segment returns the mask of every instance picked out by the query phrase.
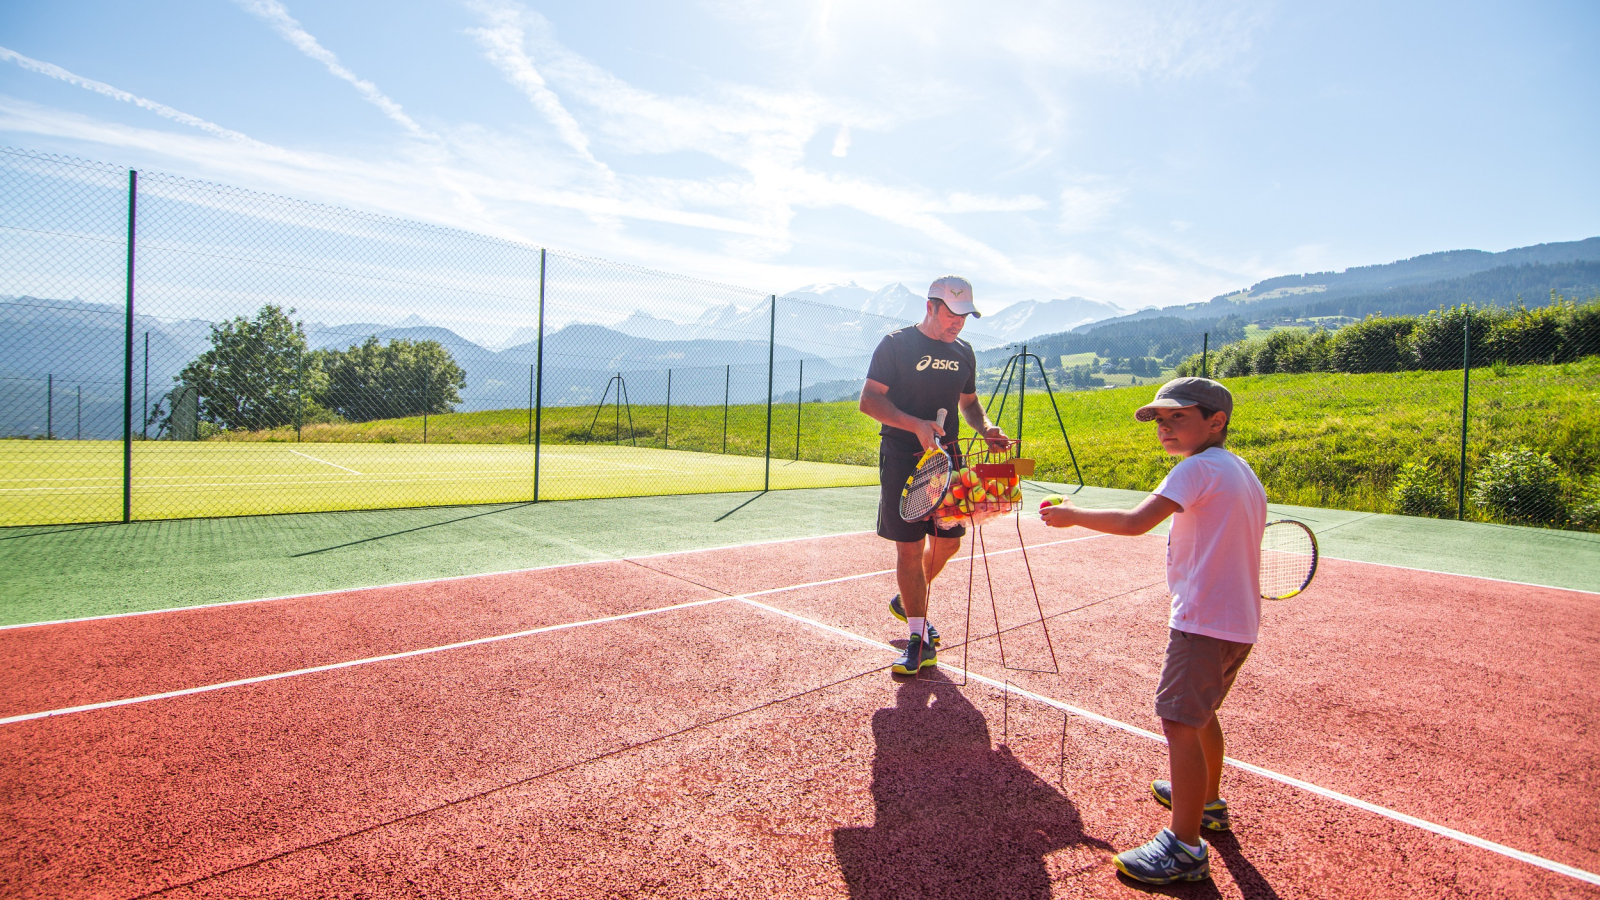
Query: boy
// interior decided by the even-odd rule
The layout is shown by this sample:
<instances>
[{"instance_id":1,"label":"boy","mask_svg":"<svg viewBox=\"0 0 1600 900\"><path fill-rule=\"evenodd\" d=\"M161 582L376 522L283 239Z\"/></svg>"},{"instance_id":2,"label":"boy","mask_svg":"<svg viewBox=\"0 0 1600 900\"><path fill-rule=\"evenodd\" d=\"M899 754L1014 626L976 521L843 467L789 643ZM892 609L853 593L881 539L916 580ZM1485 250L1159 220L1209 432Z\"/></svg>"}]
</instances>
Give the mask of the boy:
<instances>
[{"instance_id":1,"label":"boy","mask_svg":"<svg viewBox=\"0 0 1600 900\"><path fill-rule=\"evenodd\" d=\"M1230 391L1213 380L1189 377L1170 381L1157 391L1154 401L1135 412L1139 421L1157 421L1157 436L1165 451L1181 459L1151 495L1133 510L1087 510L1065 503L1042 510L1043 521L1056 528L1077 525L1119 535L1141 535L1172 515L1167 557L1168 585L1172 595L1169 641L1155 704L1168 743L1171 781L1154 781L1151 786L1157 800L1172 810L1172 824L1145 845L1116 856L1116 868L1130 877L1153 885L1209 878L1209 854L1199 828L1223 831L1230 827L1227 804L1219 797L1225 742L1216 714L1257 637L1260 612L1259 553L1266 516L1265 491L1246 462L1223 448L1233 407Z\"/></svg>"}]
</instances>

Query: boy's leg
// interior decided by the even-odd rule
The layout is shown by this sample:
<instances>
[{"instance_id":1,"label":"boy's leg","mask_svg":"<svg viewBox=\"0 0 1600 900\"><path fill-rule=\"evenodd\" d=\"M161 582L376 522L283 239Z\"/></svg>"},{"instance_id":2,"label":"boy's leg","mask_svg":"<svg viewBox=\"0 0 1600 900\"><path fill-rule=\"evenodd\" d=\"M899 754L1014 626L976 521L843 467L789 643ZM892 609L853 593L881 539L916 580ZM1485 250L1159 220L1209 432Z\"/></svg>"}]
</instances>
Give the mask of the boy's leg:
<instances>
[{"instance_id":1,"label":"boy's leg","mask_svg":"<svg viewBox=\"0 0 1600 900\"><path fill-rule=\"evenodd\" d=\"M1204 803L1208 804L1220 799L1220 786L1225 756L1225 744L1223 732L1218 718L1214 713L1207 726L1200 730L1200 738L1207 765L1207 776Z\"/></svg>"},{"instance_id":2,"label":"boy's leg","mask_svg":"<svg viewBox=\"0 0 1600 900\"><path fill-rule=\"evenodd\" d=\"M1214 784L1211 773L1215 770L1219 781L1222 756L1218 751L1213 758L1209 732L1215 727L1220 739L1220 730L1213 715L1210 725L1200 728L1167 719L1162 720L1163 730L1168 742L1171 785L1172 832L1185 844L1197 847L1201 842L1200 832L1204 804L1217 797L1211 791Z\"/></svg>"}]
</instances>

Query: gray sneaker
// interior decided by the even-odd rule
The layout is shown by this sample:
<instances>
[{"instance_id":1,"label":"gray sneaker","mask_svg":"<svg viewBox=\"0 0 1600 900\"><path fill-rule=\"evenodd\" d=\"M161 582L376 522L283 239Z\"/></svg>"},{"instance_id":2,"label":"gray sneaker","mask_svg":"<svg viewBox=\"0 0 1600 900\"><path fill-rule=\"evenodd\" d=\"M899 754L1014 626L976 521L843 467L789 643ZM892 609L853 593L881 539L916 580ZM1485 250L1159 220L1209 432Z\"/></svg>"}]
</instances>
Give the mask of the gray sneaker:
<instances>
[{"instance_id":1,"label":"gray sneaker","mask_svg":"<svg viewBox=\"0 0 1600 900\"><path fill-rule=\"evenodd\" d=\"M1121 853L1114 858L1114 864L1122 873L1138 881L1151 884L1168 884L1178 881L1199 881L1209 878L1209 853L1207 845L1202 841L1200 854L1196 856L1184 848L1170 829L1163 829L1156 837L1141 847Z\"/></svg>"},{"instance_id":2,"label":"gray sneaker","mask_svg":"<svg viewBox=\"0 0 1600 900\"><path fill-rule=\"evenodd\" d=\"M1202 826L1209 830L1221 832L1231 830L1231 822L1226 801L1220 798L1205 805L1202 815ZM1166 808L1171 809L1171 783L1166 780L1156 780L1151 783L1151 790L1157 800Z\"/></svg>"}]
</instances>

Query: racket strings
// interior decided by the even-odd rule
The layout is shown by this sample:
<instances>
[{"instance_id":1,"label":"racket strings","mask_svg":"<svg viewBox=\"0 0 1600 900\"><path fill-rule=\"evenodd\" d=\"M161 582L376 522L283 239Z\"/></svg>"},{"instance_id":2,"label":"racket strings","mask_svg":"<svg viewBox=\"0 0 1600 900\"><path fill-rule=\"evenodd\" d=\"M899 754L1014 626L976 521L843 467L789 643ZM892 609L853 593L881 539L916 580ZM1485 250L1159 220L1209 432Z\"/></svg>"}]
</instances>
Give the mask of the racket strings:
<instances>
[{"instance_id":1,"label":"racket strings","mask_svg":"<svg viewBox=\"0 0 1600 900\"><path fill-rule=\"evenodd\" d=\"M1297 523L1275 522L1267 527L1263 535L1260 564L1261 592L1264 597L1277 599L1294 595L1305 588L1315 570L1317 559L1317 551L1313 538Z\"/></svg>"},{"instance_id":2,"label":"racket strings","mask_svg":"<svg viewBox=\"0 0 1600 900\"><path fill-rule=\"evenodd\" d=\"M902 518L906 521L918 521L929 515L940 504L948 487L951 468L949 457L942 453L934 453L914 473L903 492L901 507Z\"/></svg>"}]
</instances>

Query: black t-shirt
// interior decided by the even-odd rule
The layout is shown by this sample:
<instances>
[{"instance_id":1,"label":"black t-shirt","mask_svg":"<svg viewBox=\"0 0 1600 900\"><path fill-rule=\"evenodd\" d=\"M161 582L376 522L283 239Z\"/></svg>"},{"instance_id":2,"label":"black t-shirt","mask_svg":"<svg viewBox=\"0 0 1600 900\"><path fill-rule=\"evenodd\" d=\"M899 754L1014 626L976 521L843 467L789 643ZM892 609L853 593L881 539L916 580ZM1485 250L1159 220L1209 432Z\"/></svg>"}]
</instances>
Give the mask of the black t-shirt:
<instances>
[{"instance_id":1,"label":"black t-shirt","mask_svg":"<svg viewBox=\"0 0 1600 900\"><path fill-rule=\"evenodd\" d=\"M875 350L866 377L888 386L887 397L899 410L920 419L935 420L938 409L947 409L944 443L956 440L960 418L959 395L976 393L976 359L971 345L959 338L949 343L929 338L913 325L886 335ZM883 424L879 433L892 442L914 450L921 447L914 433Z\"/></svg>"}]
</instances>

